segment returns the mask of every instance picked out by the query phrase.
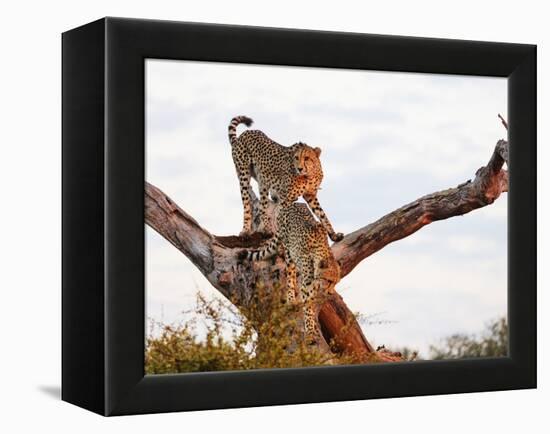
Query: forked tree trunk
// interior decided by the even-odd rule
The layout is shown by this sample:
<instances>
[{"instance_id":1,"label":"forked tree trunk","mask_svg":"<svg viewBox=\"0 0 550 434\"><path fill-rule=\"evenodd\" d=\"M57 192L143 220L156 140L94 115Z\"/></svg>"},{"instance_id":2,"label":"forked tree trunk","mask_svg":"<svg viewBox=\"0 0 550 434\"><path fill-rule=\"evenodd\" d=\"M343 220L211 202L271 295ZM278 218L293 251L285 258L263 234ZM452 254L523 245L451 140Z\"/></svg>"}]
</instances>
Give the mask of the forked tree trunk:
<instances>
[{"instance_id":1,"label":"forked tree trunk","mask_svg":"<svg viewBox=\"0 0 550 434\"><path fill-rule=\"evenodd\" d=\"M157 187L146 182L145 189L145 222L188 257L215 288L243 312L248 312L252 303L263 303L256 297L259 283L268 294L273 294L276 289L285 287L285 274L284 261L281 257L250 263L244 263L238 260L238 253L244 248L259 248L265 240L265 236L259 232L247 237L233 236L215 236L204 228ZM487 165L478 169L473 180L469 180L455 187L424 196L384 216L375 222L345 236L343 240L333 245L332 250L341 267L343 277L350 273L360 262L390 243L408 236L432 222L464 214L493 203L508 187L508 173L503 168L504 162L508 163L508 143L504 140L499 140ZM353 354L361 360L371 359L376 351L364 335L360 325L340 295L333 293L325 301L320 309L319 320L325 340L334 342L334 352ZM399 355L379 351L375 356L379 359L389 361L399 360ZM258 206L256 198L254 204L254 228L258 228ZM269 213L273 212L274 204L270 204Z\"/></svg>"}]
</instances>

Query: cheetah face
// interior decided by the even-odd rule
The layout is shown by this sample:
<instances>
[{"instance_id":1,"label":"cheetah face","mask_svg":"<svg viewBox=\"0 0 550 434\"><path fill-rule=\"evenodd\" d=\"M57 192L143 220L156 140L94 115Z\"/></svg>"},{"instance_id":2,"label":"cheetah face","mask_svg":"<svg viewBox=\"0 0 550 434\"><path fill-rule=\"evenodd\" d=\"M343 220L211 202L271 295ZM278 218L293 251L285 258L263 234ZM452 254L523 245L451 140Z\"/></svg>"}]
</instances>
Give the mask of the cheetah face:
<instances>
[{"instance_id":1,"label":"cheetah face","mask_svg":"<svg viewBox=\"0 0 550 434\"><path fill-rule=\"evenodd\" d=\"M322 260L320 263L320 273L319 277L320 289L326 293L333 291L337 283L340 281L341 273L340 267L337 261L331 258L327 260Z\"/></svg>"},{"instance_id":2,"label":"cheetah face","mask_svg":"<svg viewBox=\"0 0 550 434\"><path fill-rule=\"evenodd\" d=\"M313 175L320 170L320 162L319 157L321 153L321 148L311 148L310 146L300 143L299 143L296 151L294 155L294 159L293 163L296 174L300 176L304 176L308 177Z\"/></svg>"},{"instance_id":3,"label":"cheetah face","mask_svg":"<svg viewBox=\"0 0 550 434\"><path fill-rule=\"evenodd\" d=\"M336 285L337 282L331 281L333 280L320 279L318 283L318 294L322 294L326 295L330 294L335 291Z\"/></svg>"}]
</instances>

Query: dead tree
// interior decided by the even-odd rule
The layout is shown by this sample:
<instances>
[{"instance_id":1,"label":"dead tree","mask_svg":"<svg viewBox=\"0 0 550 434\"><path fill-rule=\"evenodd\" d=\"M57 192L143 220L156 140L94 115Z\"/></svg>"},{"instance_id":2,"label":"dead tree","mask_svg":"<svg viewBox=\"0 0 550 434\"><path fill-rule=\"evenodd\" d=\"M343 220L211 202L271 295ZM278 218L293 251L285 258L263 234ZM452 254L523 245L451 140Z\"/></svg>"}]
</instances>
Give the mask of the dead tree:
<instances>
[{"instance_id":1,"label":"dead tree","mask_svg":"<svg viewBox=\"0 0 550 434\"><path fill-rule=\"evenodd\" d=\"M239 308L258 301L254 297L258 282L263 282L269 290L285 286L284 261L282 257L251 263L244 263L238 260L238 252L244 248L258 248L265 239L265 235L256 233L249 237L231 236L217 236L210 233L158 188L146 182L145 189L145 222L190 259L193 263L216 289ZM476 171L474 178L452 188L426 195L345 236L340 242L333 244L332 250L341 267L342 277L346 276L362 261L392 242L405 238L432 222L466 214L473 210L492 204L502 193L508 191L508 172L502 166L508 162L508 142L499 139L487 164ZM363 333L360 326L340 295L333 293L322 305L319 316L321 330L327 342L333 341L337 352L350 353L365 359L375 351ZM254 215L254 230L258 227L258 204L255 198ZM385 356L381 354L381 359L394 360L391 355ZM273 203L269 210L273 213Z\"/></svg>"}]
</instances>

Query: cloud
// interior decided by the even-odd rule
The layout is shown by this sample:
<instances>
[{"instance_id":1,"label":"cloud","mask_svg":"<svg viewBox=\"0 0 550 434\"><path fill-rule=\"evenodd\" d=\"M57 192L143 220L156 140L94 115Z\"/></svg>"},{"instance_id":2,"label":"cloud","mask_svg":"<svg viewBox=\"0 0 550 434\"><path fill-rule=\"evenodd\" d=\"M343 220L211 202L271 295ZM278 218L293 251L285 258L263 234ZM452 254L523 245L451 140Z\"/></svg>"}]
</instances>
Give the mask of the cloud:
<instances>
[{"instance_id":1,"label":"cloud","mask_svg":"<svg viewBox=\"0 0 550 434\"><path fill-rule=\"evenodd\" d=\"M350 308L368 316L382 312L376 319L390 322L364 328L366 336L379 344L413 347L419 349L426 355L429 345L444 335L459 332L473 333L479 330L487 320L506 314L506 273L500 274L501 258L480 260L475 264L468 260L438 261L437 257L446 255L446 245L438 249L432 249L431 254L404 253L384 250L367 259L340 283L339 290Z\"/></svg>"},{"instance_id":2,"label":"cloud","mask_svg":"<svg viewBox=\"0 0 550 434\"><path fill-rule=\"evenodd\" d=\"M470 236L451 236L447 241L450 248L461 254L469 255L474 254L485 253L489 252L495 248L496 242L491 239L481 239L476 237Z\"/></svg>"}]
</instances>

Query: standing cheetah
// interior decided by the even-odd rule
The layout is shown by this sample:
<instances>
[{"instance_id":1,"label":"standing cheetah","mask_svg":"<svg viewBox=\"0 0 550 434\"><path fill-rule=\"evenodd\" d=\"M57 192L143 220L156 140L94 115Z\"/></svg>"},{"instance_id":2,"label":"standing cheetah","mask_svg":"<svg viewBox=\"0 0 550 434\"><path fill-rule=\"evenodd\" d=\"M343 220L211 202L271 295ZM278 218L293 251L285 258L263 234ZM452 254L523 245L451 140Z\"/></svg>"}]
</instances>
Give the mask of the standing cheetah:
<instances>
[{"instance_id":1,"label":"standing cheetah","mask_svg":"<svg viewBox=\"0 0 550 434\"><path fill-rule=\"evenodd\" d=\"M229 140L232 146L232 155L240 184L241 196L244 208L244 220L242 234L247 234L251 232L252 224L252 209L249 189L251 176L258 182L260 195L260 214L263 227L268 228L268 217L266 212L269 195L284 206L295 201L302 196L322 223L330 237L334 241L340 241L343 237L343 233L336 233L317 200L317 193L324 175L319 158L321 152L321 148L313 148L300 142L288 147L276 143L259 130L250 130L243 132L237 139L236 130L237 126L242 123L250 127L253 121L245 116L237 116L231 120L228 129Z\"/></svg>"},{"instance_id":2,"label":"standing cheetah","mask_svg":"<svg viewBox=\"0 0 550 434\"><path fill-rule=\"evenodd\" d=\"M318 309L316 299L332 290L341 277L340 268L328 244L327 233L324 227L316 221L306 204L295 202L285 206L278 207L277 224L276 234L259 250L241 252L240 257L250 260L261 260L276 253L280 244L283 247L286 265L287 281L287 303L296 303L296 297L297 271L300 276L300 293L304 307L304 320L306 337L309 341L318 342L321 336L317 321Z\"/></svg>"}]
</instances>

